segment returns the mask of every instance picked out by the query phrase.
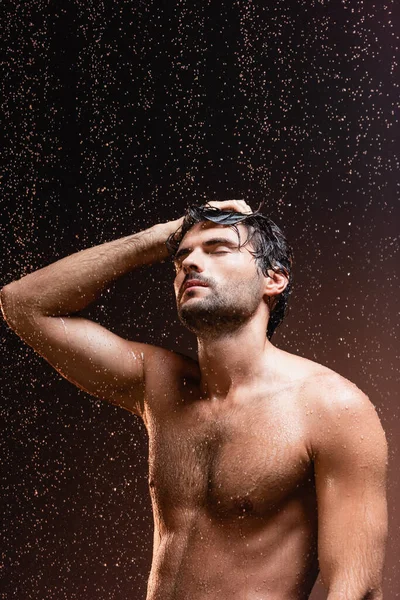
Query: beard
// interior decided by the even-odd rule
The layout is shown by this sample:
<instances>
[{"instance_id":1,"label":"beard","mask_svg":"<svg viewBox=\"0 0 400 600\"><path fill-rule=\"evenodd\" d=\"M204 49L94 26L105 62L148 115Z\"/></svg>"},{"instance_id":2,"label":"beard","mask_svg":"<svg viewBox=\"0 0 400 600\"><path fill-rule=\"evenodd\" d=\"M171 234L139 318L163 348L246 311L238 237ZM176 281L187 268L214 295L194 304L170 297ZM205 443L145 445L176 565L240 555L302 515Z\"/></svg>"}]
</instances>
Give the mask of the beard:
<instances>
[{"instance_id":1,"label":"beard","mask_svg":"<svg viewBox=\"0 0 400 600\"><path fill-rule=\"evenodd\" d=\"M207 279L208 291L205 297L197 297L193 300L186 300L182 305L180 302L181 294L178 298L177 303L178 316L183 325L199 337L213 339L230 335L241 329L251 318L257 310L263 297L259 277L255 275L253 279L224 285L223 289L218 289L214 283ZM192 292L193 296L198 292ZM186 295L191 294L190 290Z\"/></svg>"}]
</instances>

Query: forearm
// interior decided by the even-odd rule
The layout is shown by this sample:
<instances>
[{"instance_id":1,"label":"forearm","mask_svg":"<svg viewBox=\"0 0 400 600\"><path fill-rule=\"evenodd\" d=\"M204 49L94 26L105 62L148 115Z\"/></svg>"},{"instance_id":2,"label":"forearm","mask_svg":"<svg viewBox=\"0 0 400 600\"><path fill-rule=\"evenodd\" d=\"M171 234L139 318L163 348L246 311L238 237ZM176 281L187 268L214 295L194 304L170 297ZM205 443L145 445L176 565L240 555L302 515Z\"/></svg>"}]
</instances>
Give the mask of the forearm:
<instances>
[{"instance_id":1,"label":"forearm","mask_svg":"<svg viewBox=\"0 0 400 600\"><path fill-rule=\"evenodd\" d=\"M20 315L30 313L38 313L49 316L58 316L76 313L92 303L105 287L123 275L140 266L152 264L163 260L169 255L164 241L179 227L179 220L156 225L148 229L126 237L78 252L32 273L4 287L1 292L2 307L5 318L11 321Z\"/></svg>"}]
</instances>

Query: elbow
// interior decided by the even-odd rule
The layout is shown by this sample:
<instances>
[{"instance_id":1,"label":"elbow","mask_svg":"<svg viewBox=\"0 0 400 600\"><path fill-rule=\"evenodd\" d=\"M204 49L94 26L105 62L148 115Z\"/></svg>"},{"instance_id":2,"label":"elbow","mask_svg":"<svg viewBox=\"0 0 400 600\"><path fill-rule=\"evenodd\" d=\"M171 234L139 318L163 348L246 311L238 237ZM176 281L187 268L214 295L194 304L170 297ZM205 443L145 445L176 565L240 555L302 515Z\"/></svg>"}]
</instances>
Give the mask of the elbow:
<instances>
[{"instance_id":1,"label":"elbow","mask_svg":"<svg viewBox=\"0 0 400 600\"><path fill-rule=\"evenodd\" d=\"M17 330L19 328L20 324L24 322L29 314L28 306L26 304L22 296L19 292L18 280L3 287L0 291L0 304L2 313L4 318L7 323L13 330Z\"/></svg>"},{"instance_id":2,"label":"elbow","mask_svg":"<svg viewBox=\"0 0 400 600\"><path fill-rule=\"evenodd\" d=\"M355 592L348 592L347 589L349 588L339 590L337 585L335 590L329 591L327 598L327 600L383 600L383 592L381 587L376 587L372 588L370 587L367 591L359 593Z\"/></svg>"},{"instance_id":3,"label":"elbow","mask_svg":"<svg viewBox=\"0 0 400 600\"><path fill-rule=\"evenodd\" d=\"M383 598L383 592L381 586L378 590L378 588L371 589L369 590L363 595L361 600L382 600Z\"/></svg>"},{"instance_id":4,"label":"elbow","mask_svg":"<svg viewBox=\"0 0 400 600\"><path fill-rule=\"evenodd\" d=\"M2 314L6 322L9 323L12 317L11 316L13 311L14 299L13 291L12 291L14 287L13 282L3 287L0 291L0 303Z\"/></svg>"}]
</instances>

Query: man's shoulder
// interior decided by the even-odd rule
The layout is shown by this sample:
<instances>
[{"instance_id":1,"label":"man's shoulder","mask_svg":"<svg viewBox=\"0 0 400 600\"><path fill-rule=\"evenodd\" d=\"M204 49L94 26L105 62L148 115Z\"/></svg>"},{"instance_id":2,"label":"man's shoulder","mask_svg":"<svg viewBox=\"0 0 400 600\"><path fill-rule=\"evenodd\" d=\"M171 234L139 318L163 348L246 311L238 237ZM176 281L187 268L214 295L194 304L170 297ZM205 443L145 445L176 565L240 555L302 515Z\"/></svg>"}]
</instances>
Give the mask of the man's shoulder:
<instances>
[{"instance_id":1,"label":"man's shoulder","mask_svg":"<svg viewBox=\"0 0 400 600\"><path fill-rule=\"evenodd\" d=\"M291 372L297 372L302 391L309 399L319 403L321 407L332 408L361 405L369 401L368 396L353 382L332 369L326 366L304 357L294 354L284 353L288 355L288 361L291 362Z\"/></svg>"},{"instance_id":2,"label":"man's shoulder","mask_svg":"<svg viewBox=\"0 0 400 600\"><path fill-rule=\"evenodd\" d=\"M304 357L297 355L285 353L285 367L294 380L298 398L301 406L306 405L310 410L309 415L315 416L315 425L318 429L322 423L329 425L337 421L338 417L343 411L348 414L364 416L376 411L375 406L368 396L356 384L332 369L326 366Z\"/></svg>"},{"instance_id":3,"label":"man's shoulder","mask_svg":"<svg viewBox=\"0 0 400 600\"><path fill-rule=\"evenodd\" d=\"M303 417L305 431L307 450L310 457L314 457L317 450L333 448L349 448L354 442L354 431L361 431L361 424L364 429L360 434L366 436L368 431L368 439L372 440L385 451L385 434L376 407L367 395L353 382L330 368L308 359L295 355L288 355L285 366L292 377L296 374L296 386L299 412Z\"/></svg>"},{"instance_id":4,"label":"man's shoulder","mask_svg":"<svg viewBox=\"0 0 400 600\"><path fill-rule=\"evenodd\" d=\"M367 395L353 382L330 368L315 363L316 366L314 374L311 374L308 381L308 390L310 395L319 406L327 411L336 411L340 409L352 410L353 409L365 407L372 404Z\"/></svg>"},{"instance_id":5,"label":"man's shoulder","mask_svg":"<svg viewBox=\"0 0 400 600\"><path fill-rule=\"evenodd\" d=\"M308 362L308 376L305 380L303 391L309 406L312 410L311 429L322 441L332 438L338 441L343 438L337 436L339 426L343 425L340 429L345 437L351 437L355 428L361 422L368 424L371 432L375 431L377 436L381 435L382 428L376 407L369 397L353 382L331 369L307 359L302 359Z\"/></svg>"},{"instance_id":6,"label":"man's shoulder","mask_svg":"<svg viewBox=\"0 0 400 600\"><path fill-rule=\"evenodd\" d=\"M386 436L378 410L367 394L362 391L356 384L333 370L320 371L309 383L309 397L314 408L310 421L309 436L309 455L314 457L318 454L335 455L351 462L359 453L360 447L360 440L367 440L374 455L381 456L383 461L387 458L388 448Z\"/></svg>"}]
</instances>

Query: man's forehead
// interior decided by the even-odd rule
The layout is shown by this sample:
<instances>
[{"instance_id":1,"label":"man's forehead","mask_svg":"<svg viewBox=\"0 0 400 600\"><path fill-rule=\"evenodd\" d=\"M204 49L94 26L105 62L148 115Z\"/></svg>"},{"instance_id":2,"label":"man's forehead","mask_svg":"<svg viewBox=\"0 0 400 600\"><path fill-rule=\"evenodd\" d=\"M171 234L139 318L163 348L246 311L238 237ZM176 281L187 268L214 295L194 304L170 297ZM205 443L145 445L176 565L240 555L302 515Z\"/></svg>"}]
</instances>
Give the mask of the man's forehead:
<instances>
[{"instance_id":1,"label":"man's forehead","mask_svg":"<svg viewBox=\"0 0 400 600\"><path fill-rule=\"evenodd\" d=\"M239 223L235 226L235 230L232 226L217 224L210 221L204 221L197 223L190 228L181 241L179 248L188 246L196 242L200 243L214 237L222 237L235 242L239 242L237 231L239 231L241 241L243 241L246 230L245 226Z\"/></svg>"}]
</instances>

